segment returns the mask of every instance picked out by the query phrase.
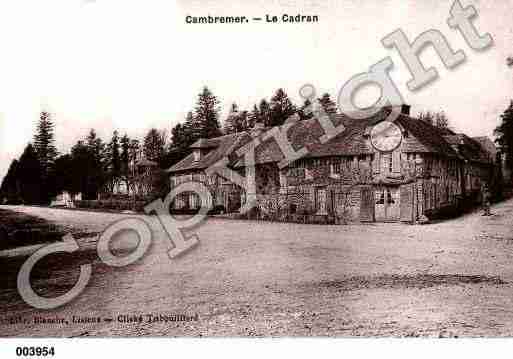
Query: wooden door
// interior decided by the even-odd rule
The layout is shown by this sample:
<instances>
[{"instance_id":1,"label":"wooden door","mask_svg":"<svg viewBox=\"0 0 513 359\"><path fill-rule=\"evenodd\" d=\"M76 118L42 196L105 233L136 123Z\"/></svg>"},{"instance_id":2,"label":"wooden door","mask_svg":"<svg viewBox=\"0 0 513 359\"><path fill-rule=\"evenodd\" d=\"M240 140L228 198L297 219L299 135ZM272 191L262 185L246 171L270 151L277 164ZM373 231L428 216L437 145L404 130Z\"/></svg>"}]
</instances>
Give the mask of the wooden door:
<instances>
[{"instance_id":1,"label":"wooden door","mask_svg":"<svg viewBox=\"0 0 513 359\"><path fill-rule=\"evenodd\" d=\"M316 198L317 201L316 206L317 210L317 214L322 215L326 215L327 213L327 194L326 189L327 188L323 187L321 188L317 188L316 191L317 191Z\"/></svg>"},{"instance_id":2,"label":"wooden door","mask_svg":"<svg viewBox=\"0 0 513 359\"><path fill-rule=\"evenodd\" d=\"M400 204L399 187L388 187L386 190L387 199L386 197L386 221L395 221L400 219Z\"/></svg>"},{"instance_id":3,"label":"wooden door","mask_svg":"<svg viewBox=\"0 0 513 359\"><path fill-rule=\"evenodd\" d=\"M413 221L413 209L414 203L413 198L414 200L413 184L409 184L401 186L400 193L401 198L400 199L400 213L401 221L408 222Z\"/></svg>"},{"instance_id":4,"label":"wooden door","mask_svg":"<svg viewBox=\"0 0 513 359\"><path fill-rule=\"evenodd\" d=\"M378 221L385 221L386 219L386 213L385 204L386 200L385 195L385 190L383 187L380 187L376 188L374 197L375 203L375 220Z\"/></svg>"},{"instance_id":5,"label":"wooden door","mask_svg":"<svg viewBox=\"0 0 513 359\"><path fill-rule=\"evenodd\" d=\"M374 214L375 207L374 194L372 188L362 188L361 191L360 214L360 221L365 222L373 222L375 219L375 212Z\"/></svg>"},{"instance_id":6,"label":"wooden door","mask_svg":"<svg viewBox=\"0 0 513 359\"><path fill-rule=\"evenodd\" d=\"M375 215L376 221L398 221L400 218L400 194L398 186L379 186L375 191Z\"/></svg>"}]
</instances>

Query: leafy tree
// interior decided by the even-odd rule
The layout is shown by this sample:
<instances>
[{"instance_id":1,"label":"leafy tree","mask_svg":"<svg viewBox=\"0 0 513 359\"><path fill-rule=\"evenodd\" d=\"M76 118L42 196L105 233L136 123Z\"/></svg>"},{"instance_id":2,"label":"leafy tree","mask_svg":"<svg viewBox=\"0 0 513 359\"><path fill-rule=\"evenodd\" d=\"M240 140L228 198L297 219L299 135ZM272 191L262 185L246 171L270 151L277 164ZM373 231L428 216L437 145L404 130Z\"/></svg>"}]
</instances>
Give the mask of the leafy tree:
<instances>
[{"instance_id":1,"label":"leafy tree","mask_svg":"<svg viewBox=\"0 0 513 359\"><path fill-rule=\"evenodd\" d=\"M184 125L180 123L178 123L172 128L171 132L171 136L170 149L171 150L175 148L185 148L188 141L187 142L186 135Z\"/></svg>"},{"instance_id":2,"label":"leafy tree","mask_svg":"<svg viewBox=\"0 0 513 359\"><path fill-rule=\"evenodd\" d=\"M99 191L104 186L107 176L108 161L106 159L106 147L104 142L97 135L95 130L91 129L85 141L86 151L86 163L87 169L85 194L86 198L92 199L96 199Z\"/></svg>"},{"instance_id":3,"label":"leafy tree","mask_svg":"<svg viewBox=\"0 0 513 359\"><path fill-rule=\"evenodd\" d=\"M21 196L25 204L41 204L46 202L46 194L41 190L45 190L42 184L42 167L37 154L32 144L29 143L26 147L19 160L19 165L17 171L17 178L19 182Z\"/></svg>"},{"instance_id":4,"label":"leafy tree","mask_svg":"<svg viewBox=\"0 0 513 359\"><path fill-rule=\"evenodd\" d=\"M504 154L506 167L511 170L513 170L513 101L511 101L509 106L500 117L501 117L501 124L495 129L496 141L500 148L500 152Z\"/></svg>"},{"instance_id":5,"label":"leafy tree","mask_svg":"<svg viewBox=\"0 0 513 359\"><path fill-rule=\"evenodd\" d=\"M105 183L105 189L109 192L113 192L114 188L121 180L121 164L120 141L117 129L113 133L111 140L105 147L105 176L106 174Z\"/></svg>"},{"instance_id":6,"label":"leafy tree","mask_svg":"<svg viewBox=\"0 0 513 359\"><path fill-rule=\"evenodd\" d=\"M297 111L295 106L288 97L284 90L280 88L276 92L270 101L270 111L269 122L266 126L279 126L283 124L290 116L294 115Z\"/></svg>"},{"instance_id":7,"label":"leafy tree","mask_svg":"<svg viewBox=\"0 0 513 359\"><path fill-rule=\"evenodd\" d=\"M94 192L91 196L88 189L89 177L91 174L91 169L90 169L92 161L87 147L83 140L79 140L71 149L71 163L72 185L72 193L82 193L84 199L96 199Z\"/></svg>"},{"instance_id":8,"label":"leafy tree","mask_svg":"<svg viewBox=\"0 0 513 359\"><path fill-rule=\"evenodd\" d=\"M245 131L250 128L249 125L249 117L247 111L239 111L237 104L233 103L229 114L225 122L224 132L225 134L236 133Z\"/></svg>"},{"instance_id":9,"label":"leafy tree","mask_svg":"<svg viewBox=\"0 0 513 359\"><path fill-rule=\"evenodd\" d=\"M195 119L192 111L189 111L186 116L185 122L182 128L182 135L185 139L184 143L186 143L188 148L188 146L196 141L199 135L195 130Z\"/></svg>"},{"instance_id":10,"label":"leafy tree","mask_svg":"<svg viewBox=\"0 0 513 359\"><path fill-rule=\"evenodd\" d=\"M238 123L237 132L241 132L246 131L252 128L254 126L250 126L250 122L249 115L248 111L244 110L245 111L241 111L239 115L239 119Z\"/></svg>"},{"instance_id":11,"label":"leafy tree","mask_svg":"<svg viewBox=\"0 0 513 359\"><path fill-rule=\"evenodd\" d=\"M162 131L160 131L155 128L149 130L144 139L143 150L145 157L150 160L160 164L165 154L166 134Z\"/></svg>"},{"instance_id":12,"label":"leafy tree","mask_svg":"<svg viewBox=\"0 0 513 359\"><path fill-rule=\"evenodd\" d=\"M271 122L271 110L270 105L267 101L266 99L262 99L259 104L259 117L257 122L259 123L263 123L265 126L269 126Z\"/></svg>"},{"instance_id":13,"label":"leafy tree","mask_svg":"<svg viewBox=\"0 0 513 359\"><path fill-rule=\"evenodd\" d=\"M304 103L300 108L298 111L298 113L300 120L307 120L313 118L313 114L311 111L307 111L307 108L311 105L311 101L307 99L305 99Z\"/></svg>"},{"instance_id":14,"label":"leafy tree","mask_svg":"<svg viewBox=\"0 0 513 359\"><path fill-rule=\"evenodd\" d=\"M139 157L141 151L140 146L139 140L135 139L131 139L130 143L129 152L129 161L133 166Z\"/></svg>"},{"instance_id":15,"label":"leafy tree","mask_svg":"<svg viewBox=\"0 0 513 359\"><path fill-rule=\"evenodd\" d=\"M259 122L263 122L262 121L260 117L260 113L258 108L255 104L253 107L253 108L249 114L248 113L247 119L246 128L249 129L254 127L255 123Z\"/></svg>"},{"instance_id":16,"label":"leafy tree","mask_svg":"<svg viewBox=\"0 0 513 359\"><path fill-rule=\"evenodd\" d=\"M238 123L240 116L239 110L238 109L238 105L234 102L231 106L229 113L225 121L223 132L226 134L228 134L237 132Z\"/></svg>"},{"instance_id":17,"label":"leafy tree","mask_svg":"<svg viewBox=\"0 0 513 359\"><path fill-rule=\"evenodd\" d=\"M207 87L204 87L202 91L199 95L195 109L193 120L193 125L190 129L194 141L200 138L211 138L219 136L222 134L219 122L219 101Z\"/></svg>"},{"instance_id":18,"label":"leafy tree","mask_svg":"<svg viewBox=\"0 0 513 359\"><path fill-rule=\"evenodd\" d=\"M122 176L127 176L128 174L130 162L130 156L129 152L130 148L130 139L127 134L125 134L121 137L120 142L120 171Z\"/></svg>"},{"instance_id":19,"label":"leafy tree","mask_svg":"<svg viewBox=\"0 0 513 359\"><path fill-rule=\"evenodd\" d=\"M0 188L0 196L4 198L8 203L15 204L22 202L21 194L21 190L18 175L19 161L15 158L11 163L6 174L3 179Z\"/></svg>"},{"instance_id":20,"label":"leafy tree","mask_svg":"<svg viewBox=\"0 0 513 359\"><path fill-rule=\"evenodd\" d=\"M118 131L115 130L111 139L111 141L108 145L108 157L109 165L111 176L115 178L121 176L121 166L120 141Z\"/></svg>"},{"instance_id":21,"label":"leafy tree","mask_svg":"<svg viewBox=\"0 0 513 359\"><path fill-rule=\"evenodd\" d=\"M77 193L81 191L75 191L74 184L73 158L72 158L71 154L65 154L56 158L54 165L54 185L57 194L63 191L67 191L71 193Z\"/></svg>"}]
</instances>

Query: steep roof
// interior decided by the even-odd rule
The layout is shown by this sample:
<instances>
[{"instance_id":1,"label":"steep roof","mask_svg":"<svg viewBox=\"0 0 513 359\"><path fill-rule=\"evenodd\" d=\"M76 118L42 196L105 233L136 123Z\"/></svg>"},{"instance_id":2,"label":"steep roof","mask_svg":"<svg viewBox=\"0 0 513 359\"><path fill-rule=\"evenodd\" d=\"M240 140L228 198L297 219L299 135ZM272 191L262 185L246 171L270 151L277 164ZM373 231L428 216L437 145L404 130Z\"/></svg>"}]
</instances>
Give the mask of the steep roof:
<instances>
[{"instance_id":1,"label":"steep roof","mask_svg":"<svg viewBox=\"0 0 513 359\"><path fill-rule=\"evenodd\" d=\"M201 138L199 139L193 143L190 147L191 148L205 148L203 149L212 148L216 148L218 145L219 140L218 142L219 137L210 139Z\"/></svg>"},{"instance_id":2,"label":"steep roof","mask_svg":"<svg viewBox=\"0 0 513 359\"><path fill-rule=\"evenodd\" d=\"M466 160L480 162L486 162L488 163L496 157L490 153L486 146L486 139L491 142L488 138L484 136L479 138L482 140L476 140L476 138L471 138L464 134L461 133L449 136L444 136L444 138L457 152L459 157ZM494 148L495 146L491 143Z\"/></svg>"},{"instance_id":3,"label":"steep roof","mask_svg":"<svg viewBox=\"0 0 513 359\"><path fill-rule=\"evenodd\" d=\"M233 151L233 149L237 144L239 140L248 135L245 133L237 133L233 134L230 134L202 141L203 145L206 145L206 148L211 148L212 150L200 158L200 161L194 161L194 153L190 154L181 161L167 170L167 172L176 172L190 170L198 170L207 168L221 159L227 154ZM198 143L199 140L194 143Z\"/></svg>"},{"instance_id":4,"label":"steep roof","mask_svg":"<svg viewBox=\"0 0 513 359\"><path fill-rule=\"evenodd\" d=\"M343 115L337 115L332 118L334 126L344 124L345 130L325 143L321 143L319 139L324 133L323 129L316 119L300 121L288 130L288 138L293 147L297 150L302 147L306 147L308 151L304 158L313 158L335 156L350 156L375 153L368 139L368 129L375 124L383 120L388 116L389 112L383 111L367 119L353 119ZM458 156L454 150L443 138L443 131L417 119L402 114L395 120L409 135L403 139L403 151L419 153L435 153L453 158ZM257 147L255 156L257 164L281 161L284 157L275 139L272 138L264 142L261 146ZM234 166L244 166L244 159L240 159Z\"/></svg>"},{"instance_id":5,"label":"steep roof","mask_svg":"<svg viewBox=\"0 0 513 359\"><path fill-rule=\"evenodd\" d=\"M318 139L325 133L316 119L299 121L291 126L287 133L287 137L292 146L296 151L303 147L307 149L307 153L303 158L313 158L335 156L350 156L375 153L368 138L369 128L386 118L390 110L383 110L368 119L354 119L344 115L333 115L332 120L334 126L344 125L345 130L324 144ZM484 151L478 141L465 136L465 145L458 151L451 145L453 141L460 141L460 137L449 130L442 130L420 120L402 114L395 120L405 131L407 135L403 139L403 151L413 153L435 153L447 157L462 158L480 161L487 160L487 156L483 156ZM234 158L234 151L250 141L251 137L247 131L242 133L232 134L206 140L201 142L202 146L206 144L216 148L197 162L194 162L192 153L167 171L174 172L192 169L205 169L227 155L235 167L244 167L244 157ZM260 164L278 162L285 158L275 138L271 137L262 142L255 150L255 163ZM260 135L260 139L265 138L265 133L270 130L268 128Z\"/></svg>"}]
</instances>

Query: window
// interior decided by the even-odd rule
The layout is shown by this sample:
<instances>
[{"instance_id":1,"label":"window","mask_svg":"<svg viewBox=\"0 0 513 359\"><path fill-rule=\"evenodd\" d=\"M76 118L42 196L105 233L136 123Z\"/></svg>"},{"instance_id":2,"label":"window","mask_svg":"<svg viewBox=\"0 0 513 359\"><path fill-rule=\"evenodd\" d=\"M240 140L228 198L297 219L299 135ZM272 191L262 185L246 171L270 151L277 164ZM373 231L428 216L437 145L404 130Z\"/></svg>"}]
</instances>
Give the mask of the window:
<instances>
[{"instance_id":1,"label":"window","mask_svg":"<svg viewBox=\"0 0 513 359\"><path fill-rule=\"evenodd\" d=\"M384 204L385 202L384 191L382 190L378 190L375 192L376 204Z\"/></svg>"},{"instance_id":2,"label":"window","mask_svg":"<svg viewBox=\"0 0 513 359\"><path fill-rule=\"evenodd\" d=\"M393 172L393 166L392 155L390 154L385 154L387 155L382 155L383 166L383 170L384 169L389 172Z\"/></svg>"},{"instance_id":3,"label":"window","mask_svg":"<svg viewBox=\"0 0 513 359\"><path fill-rule=\"evenodd\" d=\"M333 172L337 174L341 172L341 164L340 160L337 159L333 161Z\"/></svg>"},{"instance_id":4,"label":"window","mask_svg":"<svg viewBox=\"0 0 513 359\"><path fill-rule=\"evenodd\" d=\"M305 169L303 168L293 168L291 169L290 169L288 174L290 177L299 178L304 178L305 176Z\"/></svg>"}]
</instances>

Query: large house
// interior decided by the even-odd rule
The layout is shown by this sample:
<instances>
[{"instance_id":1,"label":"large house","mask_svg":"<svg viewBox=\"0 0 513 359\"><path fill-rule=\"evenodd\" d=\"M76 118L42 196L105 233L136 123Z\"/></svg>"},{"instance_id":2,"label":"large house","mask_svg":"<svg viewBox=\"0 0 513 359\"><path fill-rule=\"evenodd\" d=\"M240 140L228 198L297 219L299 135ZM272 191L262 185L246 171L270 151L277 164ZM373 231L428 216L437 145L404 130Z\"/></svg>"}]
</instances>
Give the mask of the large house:
<instances>
[{"instance_id":1,"label":"large house","mask_svg":"<svg viewBox=\"0 0 513 359\"><path fill-rule=\"evenodd\" d=\"M275 137L266 135L270 129L256 126L252 131L232 134L210 139L200 139L191 146L192 153L168 170L172 188L186 181L202 181L210 189L215 205L229 212L237 212L249 195L230 178L206 170L224 158L228 161L228 166L239 174L253 175L258 201L256 211L264 216L277 211L278 219L314 222L361 221L395 221L414 222L435 216L448 208L456 208L465 200L478 198L482 185L491 181L494 167L494 145L488 138L473 138L447 130L443 130L409 116L409 106L403 105L399 116L391 125L386 119L391 109L384 109L375 116L365 119L353 119L343 115L335 115L331 119L334 126L344 125L345 130L327 141L320 142L324 131L317 119L306 120L291 124L286 136L295 150L306 148L305 155L284 166L280 165L285 157ZM256 138L261 139L255 150L254 171L247 171L244 156L237 155L235 151ZM196 208L200 205L199 198L191 193L184 193L173 200L174 209Z\"/></svg>"}]
</instances>

